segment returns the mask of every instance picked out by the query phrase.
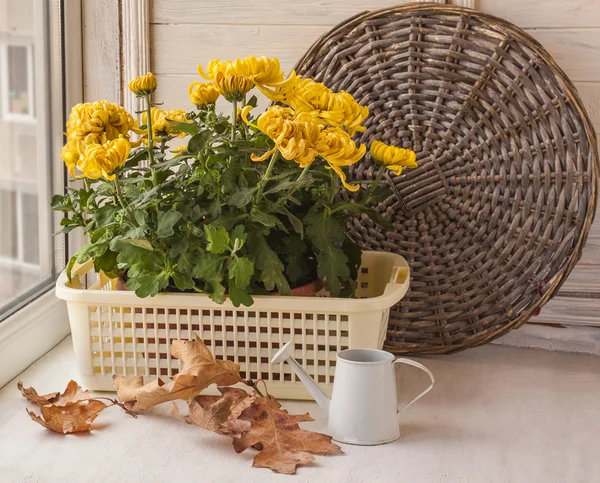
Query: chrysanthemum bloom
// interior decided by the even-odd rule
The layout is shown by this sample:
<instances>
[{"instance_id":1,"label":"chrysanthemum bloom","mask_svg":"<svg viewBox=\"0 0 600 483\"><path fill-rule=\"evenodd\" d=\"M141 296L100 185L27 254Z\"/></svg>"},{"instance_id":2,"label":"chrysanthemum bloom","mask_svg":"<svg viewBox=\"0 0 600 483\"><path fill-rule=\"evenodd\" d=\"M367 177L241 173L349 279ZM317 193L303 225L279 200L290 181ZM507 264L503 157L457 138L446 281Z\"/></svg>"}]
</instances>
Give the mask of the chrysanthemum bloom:
<instances>
[{"instance_id":1,"label":"chrysanthemum bloom","mask_svg":"<svg viewBox=\"0 0 600 483\"><path fill-rule=\"evenodd\" d=\"M316 118L325 126L344 127L352 135L357 131L362 132L367 128L361 124L369 115L368 107L362 106L355 101L352 95L344 91L336 93L329 89L325 84L316 82L309 78L303 78L293 72L288 79L274 89L262 89L263 93L272 100L289 105L297 112L308 112Z\"/></svg>"},{"instance_id":2,"label":"chrysanthemum bloom","mask_svg":"<svg viewBox=\"0 0 600 483\"><path fill-rule=\"evenodd\" d=\"M197 108L215 103L219 97L219 93L214 87L213 83L209 83L193 82L189 87L188 92L190 100Z\"/></svg>"},{"instance_id":3,"label":"chrysanthemum bloom","mask_svg":"<svg viewBox=\"0 0 600 483\"><path fill-rule=\"evenodd\" d=\"M136 77L129 82L128 86L131 91L138 97L142 97L148 95L152 93L156 90L157 86L157 80L153 73L148 72L148 73L142 76Z\"/></svg>"},{"instance_id":4,"label":"chrysanthemum bloom","mask_svg":"<svg viewBox=\"0 0 600 483\"><path fill-rule=\"evenodd\" d=\"M370 152L373 159L382 164L392 171L398 176L401 174L404 167L409 168L414 168L418 167L416 160L416 155L414 151L393 146L391 146L379 141L373 141L370 146Z\"/></svg>"},{"instance_id":5,"label":"chrysanthemum bloom","mask_svg":"<svg viewBox=\"0 0 600 483\"><path fill-rule=\"evenodd\" d=\"M201 65L198 66L198 72L201 77L213 81L216 90L229 101L241 101L244 95L255 86L261 88L265 86L273 87L283 82L284 78L278 59L263 57L258 58L251 56L246 58L236 59L235 61L215 59L209 63L205 72Z\"/></svg>"},{"instance_id":6,"label":"chrysanthemum bloom","mask_svg":"<svg viewBox=\"0 0 600 483\"><path fill-rule=\"evenodd\" d=\"M167 111L152 106L151 111L151 116L153 137L165 137L169 136L178 137L184 137L186 133L173 128L176 124L188 122L186 118L186 111L175 109ZM142 112L142 123L147 124L148 119L147 112ZM147 132L144 137L145 139L147 136Z\"/></svg>"},{"instance_id":7,"label":"chrysanthemum bloom","mask_svg":"<svg viewBox=\"0 0 600 483\"><path fill-rule=\"evenodd\" d=\"M359 189L361 185L352 185L346 182L346 173L340 168L350 166L362 159L366 152L366 147L363 143L358 147L349 134L349 133L339 128L331 127L322 131L320 137L316 146L319 156L323 158L339 177L344 187L353 192Z\"/></svg>"},{"instance_id":8,"label":"chrysanthemum bloom","mask_svg":"<svg viewBox=\"0 0 600 483\"><path fill-rule=\"evenodd\" d=\"M131 147L129 141L123 138L109 141L103 144L92 144L87 146L84 153L77 163L77 168L82 174L75 177L84 177L92 179L98 179L103 177L107 180L111 181L116 178L114 171L123 166L127 160Z\"/></svg>"},{"instance_id":9,"label":"chrysanthemum bloom","mask_svg":"<svg viewBox=\"0 0 600 483\"><path fill-rule=\"evenodd\" d=\"M315 122L313 117L307 114L298 115L291 109L278 106L272 106L259 116L255 124L251 124L248 118L248 114L253 107L245 106L241 114L242 119L248 124L257 128L273 140L276 146L261 156L252 155L251 160L256 161L264 161L278 149L285 159L297 162L302 168L311 164L317 155L315 146L319 138L321 127Z\"/></svg>"},{"instance_id":10,"label":"chrysanthemum bloom","mask_svg":"<svg viewBox=\"0 0 600 483\"><path fill-rule=\"evenodd\" d=\"M80 158L80 154L78 150L76 141L68 141L62 149L61 156L68 170L70 175L74 177L76 176L75 172L75 168Z\"/></svg>"},{"instance_id":11,"label":"chrysanthemum bloom","mask_svg":"<svg viewBox=\"0 0 600 483\"><path fill-rule=\"evenodd\" d=\"M128 140L131 132L142 133L137 128L137 122L122 106L105 101L80 104L73 107L66 126L68 141L76 141L79 154L83 154L87 145L92 144L102 144L108 141L117 139L121 136Z\"/></svg>"}]
</instances>

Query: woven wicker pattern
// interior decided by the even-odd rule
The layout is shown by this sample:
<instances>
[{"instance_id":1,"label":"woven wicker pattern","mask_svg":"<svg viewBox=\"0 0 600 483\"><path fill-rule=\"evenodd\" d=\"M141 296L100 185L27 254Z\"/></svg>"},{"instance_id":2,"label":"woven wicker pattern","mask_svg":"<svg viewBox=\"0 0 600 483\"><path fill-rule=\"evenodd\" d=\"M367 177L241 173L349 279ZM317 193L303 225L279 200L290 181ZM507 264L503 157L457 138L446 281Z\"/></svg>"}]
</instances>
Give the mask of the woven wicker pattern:
<instances>
[{"instance_id":1,"label":"woven wicker pattern","mask_svg":"<svg viewBox=\"0 0 600 483\"><path fill-rule=\"evenodd\" d=\"M543 48L523 31L501 19L458 7L422 4L363 13L341 24L319 39L295 67L298 72L324 82L335 90L347 90L371 110L366 131L355 138L365 144L374 139L417 151L419 168L388 178L389 198L377 207L394 225L395 231L385 233L366 218L351 222L350 233L365 248L398 252L409 261L413 275L410 292L391 312L386 348L396 353L440 354L483 344L523 324L554 295L579 258L595 211L598 159L595 135L572 83ZM368 159L354 170L357 177L374 178L373 160Z\"/></svg>"}]
</instances>

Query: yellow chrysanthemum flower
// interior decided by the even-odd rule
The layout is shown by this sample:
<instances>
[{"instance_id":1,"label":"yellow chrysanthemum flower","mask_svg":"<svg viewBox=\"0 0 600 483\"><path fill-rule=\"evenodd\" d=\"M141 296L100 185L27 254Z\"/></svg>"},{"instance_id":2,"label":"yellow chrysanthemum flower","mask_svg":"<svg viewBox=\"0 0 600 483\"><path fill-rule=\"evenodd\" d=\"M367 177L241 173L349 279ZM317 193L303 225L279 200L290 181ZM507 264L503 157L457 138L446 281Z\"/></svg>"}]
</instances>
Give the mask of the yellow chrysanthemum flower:
<instances>
[{"instance_id":1,"label":"yellow chrysanthemum flower","mask_svg":"<svg viewBox=\"0 0 600 483\"><path fill-rule=\"evenodd\" d=\"M303 78L293 72L287 80L274 89L260 89L264 94L272 100L289 105L297 112L308 112L319 120L324 126L343 127L352 135L356 132L362 132L367 128L361 124L369 115L368 107L362 106L355 101L352 95L344 91L337 93L333 92L324 83L316 82L309 78Z\"/></svg>"},{"instance_id":2,"label":"yellow chrysanthemum flower","mask_svg":"<svg viewBox=\"0 0 600 483\"><path fill-rule=\"evenodd\" d=\"M136 96L141 97L152 93L156 90L157 86L157 80L153 73L148 72L148 73L142 76L136 77L129 82L128 87Z\"/></svg>"},{"instance_id":3,"label":"yellow chrysanthemum flower","mask_svg":"<svg viewBox=\"0 0 600 483\"><path fill-rule=\"evenodd\" d=\"M128 140L131 132L142 133L137 128L137 122L122 106L104 101L80 104L72 108L67 125L67 140L76 142L79 153L83 154L87 145L94 144L102 144L108 141L117 139L121 136Z\"/></svg>"},{"instance_id":4,"label":"yellow chrysanthemum flower","mask_svg":"<svg viewBox=\"0 0 600 483\"><path fill-rule=\"evenodd\" d=\"M204 106L214 104L217 100L219 96L219 92L217 91L212 83L193 82L189 87L188 92L190 100L196 107Z\"/></svg>"},{"instance_id":5,"label":"yellow chrysanthemum flower","mask_svg":"<svg viewBox=\"0 0 600 483\"><path fill-rule=\"evenodd\" d=\"M336 173L340 178L344 187L353 192L359 189L361 185L349 185L346 180L346 175L341 168L352 165L362 159L366 152L366 146L363 144L357 147L348 132L341 129L332 127L322 131L316 146L318 153Z\"/></svg>"},{"instance_id":6,"label":"yellow chrysanthemum flower","mask_svg":"<svg viewBox=\"0 0 600 483\"><path fill-rule=\"evenodd\" d=\"M261 156L252 155L251 160L256 161L264 161L278 149L285 159L295 161L302 167L308 166L315 160L317 153L315 146L319 139L321 128L315 121L313 117L307 114L298 115L291 109L278 106L272 106L259 116L255 124L250 123L248 115L253 106L245 106L242 111L241 116L246 123L260 130L274 141L275 147Z\"/></svg>"},{"instance_id":7,"label":"yellow chrysanthemum flower","mask_svg":"<svg viewBox=\"0 0 600 483\"><path fill-rule=\"evenodd\" d=\"M234 100L238 101L255 86L261 88L265 86L273 87L283 82L284 78L278 59L263 57L258 58L251 56L246 58L236 59L235 61L215 59L209 63L205 72L201 65L198 66L198 72L201 77L213 81L215 87L217 91L230 101Z\"/></svg>"},{"instance_id":8,"label":"yellow chrysanthemum flower","mask_svg":"<svg viewBox=\"0 0 600 483\"><path fill-rule=\"evenodd\" d=\"M61 155L64 162L68 170L70 175L74 177L76 176L75 172L75 168L80 158L80 154L78 150L76 141L68 141L62 149Z\"/></svg>"},{"instance_id":9,"label":"yellow chrysanthemum flower","mask_svg":"<svg viewBox=\"0 0 600 483\"><path fill-rule=\"evenodd\" d=\"M176 147L171 150L174 155L174 157L180 156L186 153L187 151L187 145L181 145L183 146L178 146Z\"/></svg>"},{"instance_id":10,"label":"yellow chrysanthemum flower","mask_svg":"<svg viewBox=\"0 0 600 483\"><path fill-rule=\"evenodd\" d=\"M414 168L418 167L416 160L416 155L414 151L393 146L391 146L379 141L373 141L370 146L370 153L374 160L384 165L398 176L401 174L404 167L409 168Z\"/></svg>"},{"instance_id":11,"label":"yellow chrysanthemum flower","mask_svg":"<svg viewBox=\"0 0 600 483\"><path fill-rule=\"evenodd\" d=\"M176 109L167 111L152 106L151 111L152 130L154 137L164 137L168 136L179 137L185 137L185 132L173 129L175 124L188 122L185 111ZM148 119L147 112L142 112L142 122L146 125ZM147 132L143 138L147 139Z\"/></svg>"},{"instance_id":12,"label":"yellow chrysanthemum flower","mask_svg":"<svg viewBox=\"0 0 600 483\"><path fill-rule=\"evenodd\" d=\"M128 157L131 147L129 141L124 138L120 138L101 144L92 144L87 146L84 153L77 162L77 169L83 174L75 176L80 178L85 177L92 179L98 179L103 177L107 180L111 181L116 178L114 171L124 165Z\"/></svg>"}]
</instances>

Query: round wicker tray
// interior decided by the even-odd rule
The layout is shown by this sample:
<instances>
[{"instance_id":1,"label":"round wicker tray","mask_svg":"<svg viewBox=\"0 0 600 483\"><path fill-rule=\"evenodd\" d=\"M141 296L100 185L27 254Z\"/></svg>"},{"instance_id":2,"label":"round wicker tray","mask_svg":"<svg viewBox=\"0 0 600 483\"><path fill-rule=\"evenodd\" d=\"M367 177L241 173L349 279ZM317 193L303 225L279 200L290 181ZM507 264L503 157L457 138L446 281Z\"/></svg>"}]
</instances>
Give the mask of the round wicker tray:
<instances>
[{"instance_id":1,"label":"round wicker tray","mask_svg":"<svg viewBox=\"0 0 600 483\"><path fill-rule=\"evenodd\" d=\"M522 30L499 18L457 7L412 4L358 15L332 29L316 42L295 67L297 72L327 84L333 90L346 90L371 109L366 131L355 138L365 144L375 139L417 151L419 168L386 179L391 194L377 209L394 223L395 231L384 232L368 219L356 219L350 223L350 235L368 249L398 252L410 262L413 277L409 294L392 309L385 348L395 353L432 354L447 353L483 344L523 324L555 294L581 255L596 206L598 158L595 135L574 86L541 45ZM374 163L369 157L353 170L357 177L374 178Z\"/></svg>"}]
</instances>

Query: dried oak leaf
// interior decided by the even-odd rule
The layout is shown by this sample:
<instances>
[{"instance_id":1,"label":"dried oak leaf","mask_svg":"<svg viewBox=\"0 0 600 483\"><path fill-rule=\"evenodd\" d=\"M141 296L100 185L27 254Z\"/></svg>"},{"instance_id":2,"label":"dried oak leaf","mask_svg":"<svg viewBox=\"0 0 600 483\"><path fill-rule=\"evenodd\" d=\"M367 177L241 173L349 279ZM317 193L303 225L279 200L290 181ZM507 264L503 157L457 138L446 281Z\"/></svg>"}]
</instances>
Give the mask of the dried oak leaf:
<instances>
[{"instance_id":1,"label":"dried oak leaf","mask_svg":"<svg viewBox=\"0 0 600 483\"><path fill-rule=\"evenodd\" d=\"M237 437L242 433L250 429L251 425L250 422L237 419L244 410L254 403L255 398L255 394L249 394L245 391L241 389L228 387L219 387L222 396L198 396L188 402L189 411L187 416L182 417L179 412L177 405L173 402L173 407L172 414L182 420L189 424L193 424L219 434Z\"/></svg>"},{"instance_id":2,"label":"dried oak leaf","mask_svg":"<svg viewBox=\"0 0 600 483\"><path fill-rule=\"evenodd\" d=\"M65 406L49 405L41 406L42 419L32 411L26 410L32 420L53 431L64 434L79 432L87 432L91 430L91 424L107 405L100 401L94 400L88 400L81 402L75 402Z\"/></svg>"},{"instance_id":3,"label":"dried oak leaf","mask_svg":"<svg viewBox=\"0 0 600 483\"><path fill-rule=\"evenodd\" d=\"M173 380L166 382L159 378L145 385L143 383L143 376L137 376L132 377L116 376L113 377L113 386L116 388L118 400L123 403L127 409L136 412L141 411L162 403L179 399L187 400L192 397L196 393L197 377L188 375L177 375Z\"/></svg>"},{"instance_id":4,"label":"dried oak leaf","mask_svg":"<svg viewBox=\"0 0 600 483\"><path fill-rule=\"evenodd\" d=\"M54 399L61 394L58 392L50 393L42 396L38 395L37 391L33 387L25 388L24 387L21 381L17 382L17 387L21 393L24 398L33 403L42 406L51 404Z\"/></svg>"},{"instance_id":5,"label":"dried oak leaf","mask_svg":"<svg viewBox=\"0 0 600 483\"><path fill-rule=\"evenodd\" d=\"M241 381L240 370L240 366L232 361L215 359L202 340L194 333L194 340L190 341L184 340L177 340L173 341L171 349L171 355L183 361L183 367L178 375L193 375L198 377L196 390L198 393L209 386L214 383L223 386L229 386Z\"/></svg>"},{"instance_id":6,"label":"dried oak leaf","mask_svg":"<svg viewBox=\"0 0 600 483\"><path fill-rule=\"evenodd\" d=\"M234 449L239 453L250 447L262 448L253 460L253 466L268 468L278 473L295 474L297 466L312 463L315 458L311 453L327 455L338 454L343 454L341 448L332 442L330 436L301 429L298 423L314 420L308 413L301 415L291 415L269 394L265 397L257 397L253 404L242 412L238 419L250 422L251 428L233 440Z\"/></svg>"},{"instance_id":7,"label":"dried oak leaf","mask_svg":"<svg viewBox=\"0 0 600 483\"><path fill-rule=\"evenodd\" d=\"M113 385L116 389L119 400L125 404L127 408L133 411L140 411L168 401L172 401L178 399L187 400L194 396L213 383L224 386L234 384L242 380L239 365L227 360L216 360L199 336L195 335L193 341L174 340L172 344L171 354L183 362L182 370L169 383L158 379L145 385L141 376L128 377L118 376L113 377Z\"/></svg>"},{"instance_id":8,"label":"dried oak leaf","mask_svg":"<svg viewBox=\"0 0 600 483\"><path fill-rule=\"evenodd\" d=\"M27 400L40 406L52 405L59 406L66 406L90 399L90 394L88 390L83 390L75 381L71 380L62 394L58 392L48 394L40 397L34 387L24 388L22 382L17 382L17 387L21 393Z\"/></svg>"}]
</instances>

